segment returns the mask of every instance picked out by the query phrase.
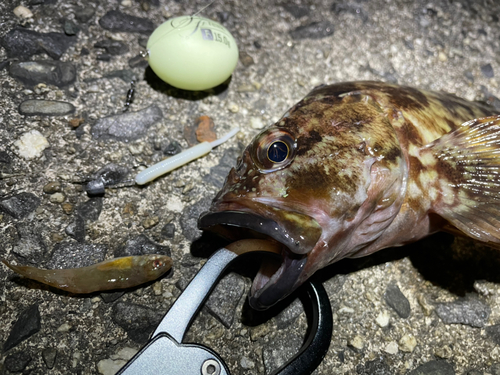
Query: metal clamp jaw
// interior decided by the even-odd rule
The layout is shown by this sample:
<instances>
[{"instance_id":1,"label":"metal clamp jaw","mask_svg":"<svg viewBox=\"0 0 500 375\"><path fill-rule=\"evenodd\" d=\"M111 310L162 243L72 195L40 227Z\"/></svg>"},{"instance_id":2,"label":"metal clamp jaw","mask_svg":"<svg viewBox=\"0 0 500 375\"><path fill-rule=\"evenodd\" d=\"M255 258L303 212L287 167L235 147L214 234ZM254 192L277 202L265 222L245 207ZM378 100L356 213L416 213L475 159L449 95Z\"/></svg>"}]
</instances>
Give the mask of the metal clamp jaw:
<instances>
[{"instance_id":1,"label":"metal clamp jaw","mask_svg":"<svg viewBox=\"0 0 500 375\"><path fill-rule=\"evenodd\" d=\"M212 350L202 345L181 343L185 334L193 319L225 270L238 255L223 247L213 255L200 270L164 317L153 334L151 340L117 373L124 375L195 375L230 375L229 370L220 356ZM333 325L331 309L328 297L321 283L310 282L307 291L307 295L311 305L311 317L309 335L299 352L295 356L279 369L272 375L299 375L312 373L321 362L326 354L330 343Z\"/></svg>"}]
</instances>

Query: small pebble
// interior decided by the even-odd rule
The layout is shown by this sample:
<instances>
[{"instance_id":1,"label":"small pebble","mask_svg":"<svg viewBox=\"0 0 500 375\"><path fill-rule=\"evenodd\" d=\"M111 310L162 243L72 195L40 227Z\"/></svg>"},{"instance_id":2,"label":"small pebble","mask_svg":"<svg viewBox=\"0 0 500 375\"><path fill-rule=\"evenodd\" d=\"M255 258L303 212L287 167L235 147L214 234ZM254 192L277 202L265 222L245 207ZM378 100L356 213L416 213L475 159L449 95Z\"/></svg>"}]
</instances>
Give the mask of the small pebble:
<instances>
[{"instance_id":1,"label":"small pebble","mask_svg":"<svg viewBox=\"0 0 500 375\"><path fill-rule=\"evenodd\" d=\"M231 113L235 113L239 112L239 107L238 105L234 103L230 103L228 106L229 111L233 112Z\"/></svg>"},{"instance_id":2,"label":"small pebble","mask_svg":"<svg viewBox=\"0 0 500 375\"><path fill-rule=\"evenodd\" d=\"M61 333L69 332L71 330L72 326L67 323L63 323L57 328L57 332L63 332Z\"/></svg>"},{"instance_id":3,"label":"small pebble","mask_svg":"<svg viewBox=\"0 0 500 375\"><path fill-rule=\"evenodd\" d=\"M388 343L384 349L384 352L388 353L393 355L398 353L398 345L395 341L391 341L389 344Z\"/></svg>"},{"instance_id":4,"label":"small pebble","mask_svg":"<svg viewBox=\"0 0 500 375\"><path fill-rule=\"evenodd\" d=\"M387 287L384 296L385 302L392 308L393 308L400 317L405 319L408 318L411 312L411 308L410 304L408 300L401 291L398 286L395 282L391 282Z\"/></svg>"},{"instance_id":5,"label":"small pebble","mask_svg":"<svg viewBox=\"0 0 500 375\"><path fill-rule=\"evenodd\" d=\"M349 343L349 345L356 349L361 350L364 348L365 342L362 336L356 335Z\"/></svg>"},{"instance_id":6,"label":"small pebble","mask_svg":"<svg viewBox=\"0 0 500 375\"><path fill-rule=\"evenodd\" d=\"M264 124L261 118L259 117L251 117L250 120L250 124L253 129L262 129L264 126Z\"/></svg>"},{"instance_id":7,"label":"small pebble","mask_svg":"<svg viewBox=\"0 0 500 375\"><path fill-rule=\"evenodd\" d=\"M64 238L61 234L57 233L52 233L50 239L51 237L51 241L57 243L61 242Z\"/></svg>"},{"instance_id":8,"label":"small pebble","mask_svg":"<svg viewBox=\"0 0 500 375\"><path fill-rule=\"evenodd\" d=\"M413 352L417 344L416 338L412 335L410 334L406 334L400 339L399 344L399 349L404 352Z\"/></svg>"},{"instance_id":9,"label":"small pebble","mask_svg":"<svg viewBox=\"0 0 500 375\"><path fill-rule=\"evenodd\" d=\"M20 114L29 116L33 116L37 115L42 116L63 116L71 113L75 111L75 107L71 103L59 101L49 100L28 99L20 104L19 109Z\"/></svg>"},{"instance_id":10,"label":"small pebble","mask_svg":"<svg viewBox=\"0 0 500 375\"><path fill-rule=\"evenodd\" d=\"M124 54L128 52L129 48L127 44L123 42L114 40L103 40L95 43L93 47L98 48L104 49L108 54L115 56Z\"/></svg>"},{"instance_id":11,"label":"small pebble","mask_svg":"<svg viewBox=\"0 0 500 375\"><path fill-rule=\"evenodd\" d=\"M144 136L150 127L160 121L163 117L161 109L156 105L152 105L140 111L121 113L98 119L92 128L92 135L95 139L108 140L116 140L126 142L134 141Z\"/></svg>"},{"instance_id":12,"label":"small pebble","mask_svg":"<svg viewBox=\"0 0 500 375\"><path fill-rule=\"evenodd\" d=\"M130 153L135 156L140 155L143 153L144 149L144 145L142 143L139 143L135 144L129 145L128 150L129 148Z\"/></svg>"},{"instance_id":13,"label":"small pebble","mask_svg":"<svg viewBox=\"0 0 500 375\"><path fill-rule=\"evenodd\" d=\"M75 11L74 15L76 20L81 23L86 23L92 18L95 13L95 8L89 4L87 4L87 5L81 8L76 8Z\"/></svg>"},{"instance_id":14,"label":"small pebble","mask_svg":"<svg viewBox=\"0 0 500 375\"><path fill-rule=\"evenodd\" d=\"M72 21L70 20L65 20L63 24L63 29L66 35L70 36L75 35L78 33L79 29L77 25Z\"/></svg>"},{"instance_id":15,"label":"small pebble","mask_svg":"<svg viewBox=\"0 0 500 375\"><path fill-rule=\"evenodd\" d=\"M196 119L195 123L196 129L195 131L198 142L211 142L216 140L217 138L216 132L214 130L215 125L212 119L208 116L201 116Z\"/></svg>"},{"instance_id":16,"label":"small pebble","mask_svg":"<svg viewBox=\"0 0 500 375\"><path fill-rule=\"evenodd\" d=\"M167 155L171 156L179 153L183 150L182 149L180 145L177 141L172 141L172 142L167 145L167 146L163 151L164 154Z\"/></svg>"},{"instance_id":17,"label":"small pebble","mask_svg":"<svg viewBox=\"0 0 500 375\"><path fill-rule=\"evenodd\" d=\"M44 193L49 194L53 194L60 191L61 189L61 183L56 181L52 181L52 182L47 183L43 188Z\"/></svg>"},{"instance_id":18,"label":"small pebble","mask_svg":"<svg viewBox=\"0 0 500 375\"><path fill-rule=\"evenodd\" d=\"M33 17L33 13L27 8L21 5L19 6L17 6L13 11L14 15L19 18L25 20Z\"/></svg>"},{"instance_id":19,"label":"small pebble","mask_svg":"<svg viewBox=\"0 0 500 375\"><path fill-rule=\"evenodd\" d=\"M52 369L54 367L57 357L57 350L53 348L44 348L42 352L42 358L48 369Z\"/></svg>"},{"instance_id":20,"label":"small pebble","mask_svg":"<svg viewBox=\"0 0 500 375\"><path fill-rule=\"evenodd\" d=\"M271 330L269 326L264 324L262 324L255 327L251 327L250 332L250 338L252 341L256 341L260 338L264 337L271 333Z\"/></svg>"},{"instance_id":21,"label":"small pebble","mask_svg":"<svg viewBox=\"0 0 500 375\"><path fill-rule=\"evenodd\" d=\"M28 352L24 351L19 351L14 353L9 354L5 359L4 364L5 369L12 373L20 373L24 371L28 365L32 360L31 356Z\"/></svg>"},{"instance_id":22,"label":"small pebble","mask_svg":"<svg viewBox=\"0 0 500 375\"><path fill-rule=\"evenodd\" d=\"M99 19L99 23L101 27L107 30L114 32L123 32L140 33L150 35L154 31L155 27L154 23L148 18L142 18L123 13L117 10L109 10L104 16Z\"/></svg>"},{"instance_id":23,"label":"small pebble","mask_svg":"<svg viewBox=\"0 0 500 375\"><path fill-rule=\"evenodd\" d=\"M162 286L161 282L155 282L152 287L153 291L155 296L159 296L163 294Z\"/></svg>"},{"instance_id":24,"label":"small pebble","mask_svg":"<svg viewBox=\"0 0 500 375\"><path fill-rule=\"evenodd\" d=\"M482 66L481 67L481 71L483 75L487 78L492 78L494 77L494 73L492 65L488 63Z\"/></svg>"},{"instance_id":25,"label":"small pebble","mask_svg":"<svg viewBox=\"0 0 500 375\"><path fill-rule=\"evenodd\" d=\"M84 118L73 118L68 121L69 125L73 128L76 128L80 126L85 121Z\"/></svg>"},{"instance_id":26,"label":"small pebble","mask_svg":"<svg viewBox=\"0 0 500 375\"><path fill-rule=\"evenodd\" d=\"M255 363L245 356L242 356L240 360L240 364L242 368L248 370L248 369L252 369L255 367Z\"/></svg>"},{"instance_id":27,"label":"small pebble","mask_svg":"<svg viewBox=\"0 0 500 375\"><path fill-rule=\"evenodd\" d=\"M439 61L444 62L446 62L448 59L447 55L443 52L441 50L438 55L438 57Z\"/></svg>"},{"instance_id":28,"label":"small pebble","mask_svg":"<svg viewBox=\"0 0 500 375\"><path fill-rule=\"evenodd\" d=\"M434 354L438 357L445 359L451 358L453 355L453 351L449 345L445 345L441 347L436 349L434 352Z\"/></svg>"},{"instance_id":29,"label":"small pebble","mask_svg":"<svg viewBox=\"0 0 500 375\"><path fill-rule=\"evenodd\" d=\"M464 297L459 298L452 302L444 303L438 303L435 310L437 314L445 324L465 324L474 327L484 327L491 313L491 307L484 301L475 297L474 295Z\"/></svg>"},{"instance_id":30,"label":"small pebble","mask_svg":"<svg viewBox=\"0 0 500 375\"><path fill-rule=\"evenodd\" d=\"M131 216L135 215L136 211L135 205L133 203L129 202L127 203L126 203L122 211L122 214L125 215Z\"/></svg>"},{"instance_id":31,"label":"small pebble","mask_svg":"<svg viewBox=\"0 0 500 375\"><path fill-rule=\"evenodd\" d=\"M243 84L239 86L236 89L237 92L243 92L241 93L250 92L254 92L256 91L256 87L254 85L248 84Z\"/></svg>"},{"instance_id":32,"label":"small pebble","mask_svg":"<svg viewBox=\"0 0 500 375\"><path fill-rule=\"evenodd\" d=\"M61 205L62 208L64 213L68 215L72 213L74 209L74 205L70 203L66 202Z\"/></svg>"},{"instance_id":33,"label":"small pebble","mask_svg":"<svg viewBox=\"0 0 500 375\"><path fill-rule=\"evenodd\" d=\"M381 327L386 327L389 323L390 319L390 315L387 311L384 311L380 312L376 319L376 323Z\"/></svg>"},{"instance_id":34,"label":"small pebble","mask_svg":"<svg viewBox=\"0 0 500 375\"><path fill-rule=\"evenodd\" d=\"M159 223L159 217L155 216L151 217L150 217L142 221L142 225L145 229L149 229L155 226Z\"/></svg>"},{"instance_id":35,"label":"small pebble","mask_svg":"<svg viewBox=\"0 0 500 375\"><path fill-rule=\"evenodd\" d=\"M175 234L175 224L171 223L168 223L161 229L161 233L164 237L169 238L174 238Z\"/></svg>"},{"instance_id":36,"label":"small pebble","mask_svg":"<svg viewBox=\"0 0 500 375\"><path fill-rule=\"evenodd\" d=\"M49 147L49 143L47 139L37 130L31 130L31 131L24 133L18 140L14 142L14 146L17 147L17 154L21 157L27 160L35 159L40 157L45 149Z\"/></svg>"},{"instance_id":37,"label":"small pebble","mask_svg":"<svg viewBox=\"0 0 500 375\"><path fill-rule=\"evenodd\" d=\"M9 335L7 339L3 345L3 353L11 349L16 346L21 342L27 339L36 333L41 330L41 319L38 304L35 303L21 312L17 316L17 320L10 329Z\"/></svg>"},{"instance_id":38,"label":"small pebble","mask_svg":"<svg viewBox=\"0 0 500 375\"><path fill-rule=\"evenodd\" d=\"M32 193L26 192L22 192L22 193L9 197L0 200L0 210L16 219L21 219L27 216L36 210L40 203L40 199Z\"/></svg>"},{"instance_id":39,"label":"small pebble","mask_svg":"<svg viewBox=\"0 0 500 375\"><path fill-rule=\"evenodd\" d=\"M435 307L434 305L429 303L424 295L423 296L422 294L417 296L417 300L420 306L421 306L425 316L430 316L430 314L434 311Z\"/></svg>"},{"instance_id":40,"label":"small pebble","mask_svg":"<svg viewBox=\"0 0 500 375\"><path fill-rule=\"evenodd\" d=\"M41 33L25 28L14 28L5 35L2 39L2 45L5 49L9 58L13 57L22 60L10 66L17 64L36 63L33 61L22 61L27 60L32 56L38 54L45 53L53 59L58 60L71 45L75 43L76 38L60 33L53 32L45 33ZM50 71L51 76L60 76L62 72L58 72ZM43 64L53 62L51 61L39 61ZM55 61L56 67L59 62Z\"/></svg>"},{"instance_id":41,"label":"small pebble","mask_svg":"<svg viewBox=\"0 0 500 375\"><path fill-rule=\"evenodd\" d=\"M53 203L60 203L64 202L65 198L66 198L64 194L60 192L57 192L52 195L51 194L50 201Z\"/></svg>"},{"instance_id":42,"label":"small pebble","mask_svg":"<svg viewBox=\"0 0 500 375\"><path fill-rule=\"evenodd\" d=\"M252 57L247 53L243 51L240 51L239 55L239 59L242 64L246 67L248 67L254 64L254 61Z\"/></svg>"}]
</instances>

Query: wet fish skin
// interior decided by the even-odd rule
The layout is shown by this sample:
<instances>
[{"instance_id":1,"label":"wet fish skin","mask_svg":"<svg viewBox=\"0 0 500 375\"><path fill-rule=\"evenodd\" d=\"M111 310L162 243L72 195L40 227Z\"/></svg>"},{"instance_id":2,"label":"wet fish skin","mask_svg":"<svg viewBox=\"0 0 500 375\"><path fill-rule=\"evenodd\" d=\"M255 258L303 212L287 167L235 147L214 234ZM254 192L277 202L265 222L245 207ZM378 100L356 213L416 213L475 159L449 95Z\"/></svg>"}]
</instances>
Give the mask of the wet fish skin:
<instances>
[{"instance_id":1,"label":"wet fish skin","mask_svg":"<svg viewBox=\"0 0 500 375\"><path fill-rule=\"evenodd\" d=\"M262 273L256 277L252 291L254 306L264 308L283 298L320 268L346 257L361 257L390 246L397 246L417 240L451 225L468 236L490 243L500 243L500 161L500 119L492 108L448 94L433 92L378 82L350 82L318 87L293 107L276 123L259 134L245 150L236 167L231 170L224 186L214 200L209 212L199 219L201 229L223 230L225 234L239 236L240 227L264 234L284 243L282 237L288 238L289 259L274 275ZM283 150L274 155L268 153L277 148ZM286 159L281 160L287 149Z\"/></svg>"}]
</instances>

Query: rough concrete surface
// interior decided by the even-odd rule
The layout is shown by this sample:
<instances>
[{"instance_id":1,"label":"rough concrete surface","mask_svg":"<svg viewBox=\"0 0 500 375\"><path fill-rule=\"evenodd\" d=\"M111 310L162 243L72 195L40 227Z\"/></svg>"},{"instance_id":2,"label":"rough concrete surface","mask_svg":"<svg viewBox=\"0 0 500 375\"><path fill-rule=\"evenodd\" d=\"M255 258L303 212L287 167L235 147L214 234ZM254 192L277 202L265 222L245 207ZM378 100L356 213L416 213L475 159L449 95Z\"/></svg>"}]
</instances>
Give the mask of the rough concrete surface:
<instances>
[{"instance_id":1,"label":"rough concrete surface","mask_svg":"<svg viewBox=\"0 0 500 375\"><path fill-rule=\"evenodd\" d=\"M0 3L0 187L0 258L41 267L86 265L111 257L140 235L146 236L141 253L168 248L174 261L173 272L156 282L124 292L74 296L16 276L6 267L0 265L0 344L4 349L0 358L0 373L49 374L112 374L137 350L207 256L206 247L192 245L199 234L195 226L198 215L207 208L241 149L264 127L272 123L318 84L354 80L380 80L454 93L469 100L483 100L500 109L500 5L499 1L435 0L376 0L216 1L200 14L222 23L236 37L241 57L228 86L195 95L174 89L160 81L145 65L140 55L151 29L171 17L193 14L206 5L206 1L128 0L47 0L29 1L5 0ZM464 239L456 240L446 235L436 235L412 245L384 251L364 259L342 261L320 274L331 299L335 325L329 352L315 374L500 374L500 351L497 326L500 322L500 257L497 251ZM257 317L249 313L245 298L251 284L246 271L236 266L237 276L231 276L213 300L214 307L203 309L188 332L186 340L210 346L224 358L233 374L264 374L273 371L301 345L308 321L297 302ZM186 148L197 118L203 114L212 117L219 137L237 125L243 129L238 136L205 156L143 187L107 179L99 180L104 197L89 197L84 189L100 169L112 163L133 176L141 169L163 159L170 149ZM96 124L116 123L113 116L122 114L131 79L135 79L135 97L123 121L139 118L139 133L116 138L114 131L98 138ZM36 130L49 142L31 159L15 144L24 134ZM60 112L56 107L21 114L19 105L29 99L70 103L75 113ZM155 107L154 119L130 114ZM13 14L19 4L26 7L24 19ZM101 46L119 45L120 54ZM387 300L394 306L404 306L404 314L391 308ZM21 38L27 38L24 45L11 45Z\"/></svg>"}]
</instances>

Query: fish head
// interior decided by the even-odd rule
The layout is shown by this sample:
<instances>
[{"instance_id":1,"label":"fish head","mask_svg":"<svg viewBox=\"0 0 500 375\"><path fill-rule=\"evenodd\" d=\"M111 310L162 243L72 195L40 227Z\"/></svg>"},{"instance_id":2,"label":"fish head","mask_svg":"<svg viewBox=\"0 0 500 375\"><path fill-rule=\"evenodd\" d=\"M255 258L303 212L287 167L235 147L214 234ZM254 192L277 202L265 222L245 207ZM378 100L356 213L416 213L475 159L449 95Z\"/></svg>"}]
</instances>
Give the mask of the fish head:
<instances>
[{"instance_id":1,"label":"fish head","mask_svg":"<svg viewBox=\"0 0 500 375\"><path fill-rule=\"evenodd\" d=\"M150 254L148 255L144 255L140 261L142 263L142 267L145 271L147 280L154 280L158 278L164 274L169 271L172 266L172 260L169 256L157 254Z\"/></svg>"},{"instance_id":2,"label":"fish head","mask_svg":"<svg viewBox=\"0 0 500 375\"><path fill-rule=\"evenodd\" d=\"M200 217L198 224L200 228L217 232L230 239L239 239L247 237L269 238L284 245L282 262L277 265L265 261L253 282L250 299L251 306L260 310L269 307L288 295L316 271L342 258L360 256L369 244L375 241L390 223L401 207L405 185L405 162L394 129L381 107L366 95L354 94L341 97L324 94L321 90L315 90L286 113L279 121L256 136L237 161L236 167L231 170L222 189L215 198L209 210Z\"/></svg>"}]
</instances>

